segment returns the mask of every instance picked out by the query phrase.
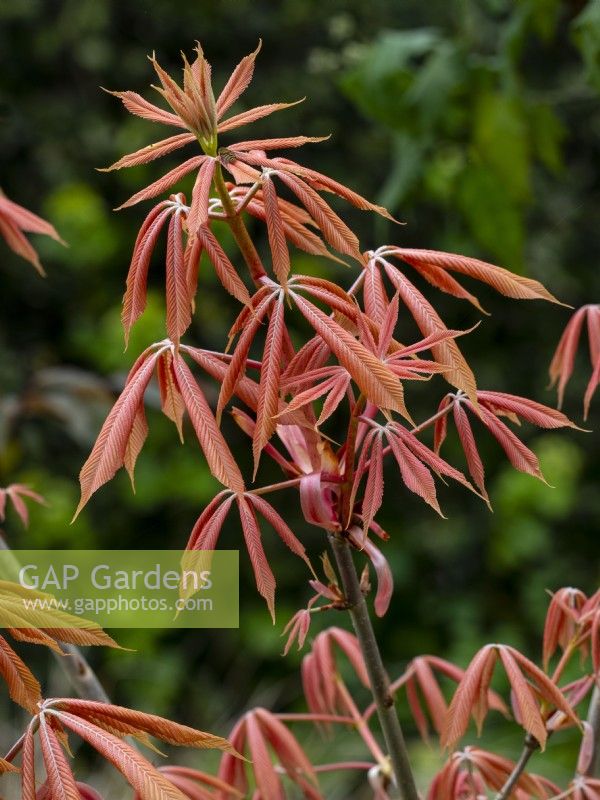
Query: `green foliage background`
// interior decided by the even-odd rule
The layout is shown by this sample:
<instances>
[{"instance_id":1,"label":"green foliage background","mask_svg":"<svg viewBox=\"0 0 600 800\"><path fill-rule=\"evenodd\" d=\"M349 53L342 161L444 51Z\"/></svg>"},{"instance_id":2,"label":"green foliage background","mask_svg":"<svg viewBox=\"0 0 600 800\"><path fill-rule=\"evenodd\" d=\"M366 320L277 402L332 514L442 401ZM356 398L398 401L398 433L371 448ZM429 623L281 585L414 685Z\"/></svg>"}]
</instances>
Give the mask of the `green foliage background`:
<instances>
[{"instance_id":1,"label":"green foliage background","mask_svg":"<svg viewBox=\"0 0 600 800\"><path fill-rule=\"evenodd\" d=\"M94 170L153 140L155 126L130 116L98 86L146 92L153 75L145 56L155 49L163 65L179 70L179 53L201 38L219 86L238 59L264 40L253 85L243 101L252 105L307 96L306 103L255 126L256 135L333 134L329 142L305 149L299 158L386 205L407 224L403 228L339 206L359 232L364 248L389 243L449 250L482 257L543 281L560 298L576 307L600 295L597 174L600 124L600 3L596 0L404 0L343 0L225 1L14 0L0 6L0 183L10 197L51 219L70 246L66 251L47 241L38 242L49 277L43 281L3 247L0 344L0 484L25 480L48 497L50 509L34 509L27 533L10 517L5 524L10 542L23 547L180 547L215 486L191 438L181 447L171 426L155 412L150 413L151 435L139 463L135 496L123 474L97 495L73 527L68 524L77 500L77 474L112 399L137 352L164 335L161 263L153 263L149 307L124 354L118 308L132 245L145 210L140 206L114 215L110 209L168 168L166 161L109 175ZM386 551L397 581L391 614L376 625L393 675L416 653L432 652L465 664L475 649L489 640L506 641L537 657L548 589L571 584L591 593L598 585L599 456L596 434L525 431L523 435L539 454L552 489L511 470L494 442L481 435L494 513L453 487L439 490L447 520L441 520L389 476L389 500L381 520L392 536ZM243 558L241 626L238 632L181 633L130 631L119 640L139 652L93 653L92 658L114 701L151 709L223 734L233 717L251 705L302 708L297 655L281 659L281 627L307 597L306 574L277 543L265 540L279 584L278 623L272 628ZM491 316L462 344L482 387L524 394L552 405L556 398L546 390L548 361L570 312L564 308L506 300L479 286L473 287ZM191 339L219 348L235 312L205 270ZM481 317L472 307L427 288L449 328L470 327ZM407 395L416 419L432 414L446 388L436 381ZM583 354L568 392L566 412L580 422L582 392L590 370ZM552 744L552 772L560 777L571 769L574 735ZM317 558L325 543L286 502L295 529ZM496 721L488 728L508 756L519 751L519 732ZM430 773L439 756L412 742L423 775ZM239 532L234 525L224 533L223 546L239 547ZM313 259L297 256L298 271L323 270ZM451 439L445 456L461 467L457 443ZM600 403L594 403L588 427L598 429ZM347 284L347 274L326 264L327 274ZM343 618L322 617L314 625L347 624ZM31 649L31 657L43 671L48 659ZM52 675L49 687L65 692L61 677ZM7 722L0 739L8 746L13 728ZM243 440L227 421L227 430L241 446ZM348 796L337 786L330 796ZM407 338L417 332L406 322Z\"/></svg>"}]
</instances>

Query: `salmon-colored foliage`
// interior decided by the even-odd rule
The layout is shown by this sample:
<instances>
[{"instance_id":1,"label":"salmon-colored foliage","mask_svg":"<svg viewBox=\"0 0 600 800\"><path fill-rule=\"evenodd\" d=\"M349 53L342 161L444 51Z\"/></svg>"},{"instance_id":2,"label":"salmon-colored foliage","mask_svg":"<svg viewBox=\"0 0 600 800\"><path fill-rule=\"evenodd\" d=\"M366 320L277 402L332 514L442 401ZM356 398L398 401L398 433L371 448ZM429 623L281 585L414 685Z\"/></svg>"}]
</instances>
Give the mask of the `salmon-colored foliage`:
<instances>
[{"instance_id":1,"label":"salmon-colored foliage","mask_svg":"<svg viewBox=\"0 0 600 800\"><path fill-rule=\"evenodd\" d=\"M480 301L455 276L477 281L512 299L559 302L541 283L472 257L390 244L368 250L324 197L334 197L395 222L384 209L326 175L272 152L315 144L326 138L301 136L235 140L236 129L296 105L279 101L232 114L232 107L250 85L259 48L241 60L220 92L213 90L210 66L199 43L191 62L183 56L183 82L179 83L151 56L164 108L131 91L112 92L131 114L178 131L119 159L107 170L135 167L190 147L182 162L122 203L121 209L163 196L146 215L133 248L121 310L125 341L145 309L149 269L164 239L165 339L150 345L137 357L80 473L81 498L74 517L123 466L132 478L149 431L144 398L153 379L158 385L161 412L173 423L182 442L192 431L218 489L193 526L186 550L213 550L234 509L259 591L274 621L276 580L268 556L273 532L302 561L313 596L287 623L285 653L305 645L316 612L351 610L358 635L334 625L313 638L300 667L308 714L275 714L261 707L247 710L235 724L228 740L153 715L91 700L67 698L43 700L40 685L20 657L0 637L0 671L11 697L33 715L26 731L0 763L0 772L14 772L13 760L21 752L21 787L23 800L99 800L95 790L75 781L68 756L68 735L75 733L121 772L140 800L283 800L287 796L320 800L320 773L358 770L376 800L398 796L390 755L371 728L375 707L383 720L404 689L415 727L424 739L437 738L443 748L454 748L467 732L472 717L480 730L490 708L509 715L524 729L529 755L564 727L576 726L584 733L575 778L564 791L519 763L471 745L451 754L428 788L427 800L480 800L495 791L498 798L597 798L600 784L588 774L596 744L592 727L581 722L576 709L591 690L600 669L600 592L588 598L579 589L557 589L550 602L543 638L543 669L511 645L485 644L465 669L435 656L416 656L391 683L357 620L366 596L379 617L389 610L395 586L386 551L393 539L376 521L388 492L409 491L442 515L436 480L450 479L490 505L477 437L481 424L497 440L514 468L544 481L537 457L510 427L523 421L545 429L576 427L564 414L529 399L480 388L462 349L462 337L476 331L449 329L430 301L411 279L414 272L430 285L483 311ZM326 556L318 577L306 552L303 529L291 531L282 508L264 495L293 491L307 526L347 548L364 566L353 597ZM201 256L223 288L240 306L221 351L203 349L186 340L194 316L203 319ZM593 373L585 396L585 413L600 377L600 306L586 306L573 315L551 364L551 378L559 383L559 401L571 374L583 320L587 317ZM358 735L367 758L314 764L288 726L308 722L325 734L342 729ZM127 739L151 746L150 735L169 743L223 750L218 774L172 765L156 769ZM58 236L50 225L0 195L0 231L10 247L42 269L23 231ZM58 648L58 641L116 646L107 634L93 626L68 629L59 614L48 623L10 629L15 638ZM410 400L410 382L441 379L451 386L435 412L420 423ZM324 277L295 273L294 248L353 270L344 287ZM8 499L26 525L25 497L41 503L42 498L21 484L0 490L0 522ZM453 418L470 479L439 455ZM228 436L227 410L250 441L251 459L237 458ZM575 654L582 657L582 676L564 686L562 673ZM260 253L245 224L248 216L264 227L265 253ZM499 662L512 692L505 699L490 686ZM267 457L281 470L283 481L265 485L260 480ZM236 250L219 242L217 223L229 225ZM190 174L194 183L189 201L175 186ZM408 324L414 332L409 342L399 341L399 327ZM213 410L205 379L217 383ZM10 608L10 589L0 585L0 599ZM44 778L36 777L36 749L44 765ZM354 697L372 692L377 704L359 702ZM561 655L554 672L547 670L558 649ZM422 440L423 432L433 433L433 449ZM403 798L418 797L402 783ZM446 684L458 684L450 701Z\"/></svg>"}]
</instances>

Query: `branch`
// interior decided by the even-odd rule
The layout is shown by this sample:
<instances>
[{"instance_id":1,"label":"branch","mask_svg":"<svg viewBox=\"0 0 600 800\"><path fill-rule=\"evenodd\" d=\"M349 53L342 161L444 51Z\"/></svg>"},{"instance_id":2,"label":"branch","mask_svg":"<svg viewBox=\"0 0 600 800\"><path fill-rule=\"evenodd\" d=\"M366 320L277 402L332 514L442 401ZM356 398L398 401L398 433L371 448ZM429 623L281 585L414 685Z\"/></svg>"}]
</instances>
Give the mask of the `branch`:
<instances>
[{"instance_id":1,"label":"branch","mask_svg":"<svg viewBox=\"0 0 600 800\"><path fill-rule=\"evenodd\" d=\"M80 698L102 702L110 703L110 699L97 676L78 647L72 644L58 642L63 655L55 654L57 660Z\"/></svg>"},{"instance_id":2,"label":"branch","mask_svg":"<svg viewBox=\"0 0 600 800\"><path fill-rule=\"evenodd\" d=\"M266 274L261 260L242 218L238 214L236 207L228 192L223 176L221 165L217 163L214 176L215 186L226 214L226 220L250 271L252 278L257 286L261 286L260 281Z\"/></svg>"},{"instance_id":3,"label":"branch","mask_svg":"<svg viewBox=\"0 0 600 800\"><path fill-rule=\"evenodd\" d=\"M511 774L502 788L496 796L495 800L508 800L513 790L516 786L520 778L526 767L529 760L539 745L538 741L532 736L528 734L525 739L523 750Z\"/></svg>"},{"instance_id":4,"label":"branch","mask_svg":"<svg viewBox=\"0 0 600 800\"><path fill-rule=\"evenodd\" d=\"M419 800L403 735L395 709L394 700L389 690L389 679L385 670L365 600L361 590L358 576L348 541L343 534L330 534L330 541L340 575L345 595L349 605L349 611L365 662L369 677L372 694L377 707L378 715L395 778L395 782L402 800Z\"/></svg>"}]
</instances>

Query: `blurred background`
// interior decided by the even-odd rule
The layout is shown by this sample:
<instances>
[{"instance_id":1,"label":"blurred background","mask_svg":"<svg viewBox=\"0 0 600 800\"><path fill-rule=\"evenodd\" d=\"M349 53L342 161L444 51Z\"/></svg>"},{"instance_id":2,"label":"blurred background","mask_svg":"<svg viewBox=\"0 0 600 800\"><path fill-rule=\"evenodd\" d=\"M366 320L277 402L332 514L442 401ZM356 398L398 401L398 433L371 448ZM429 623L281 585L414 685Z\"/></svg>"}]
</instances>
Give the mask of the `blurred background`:
<instances>
[{"instance_id":1,"label":"blurred background","mask_svg":"<svg viewBox=\"0 0 600 800\"><path fill-rule=\"evenodd\" d=\"M135 90L152 99L153 72L145 56L155 50L162 66L179 73L181 52L201 39L219 88L239 59L264 39L254 78L241 107L307 96L305 103L254 125L251 137L332 133L331 140L296 153L298 159L384 204L407 225L401 227L335 203L360 236L363 249L389 243L454 251L486 259L540 280L560 299L575 306L600 300L598 160L600 155L600 4L595 0L431 0L227 1L15 0L0 4L0 184L9 197L50 219L70 246L67 250L45 239L36 241L49 276L45 280L1 245L0 338L0 485L25 481L48 498L49 508L32 508L29 531L10 514L4 527L12 547L183 548L195 520L216 489L192 437L179 446L174 428L156 411L149 410L150 436L138 464L135 496L123 471L93 499L74 525L68 525L78 498L77 474L132 361L146 345L164 337L161 248L151 267L149 306L124 353L119 306L133 242L147 208L110 210L178 162L176 158L113 174L94 171L167 133L126 113L118 101L99 88ZM417 653L435 653L463 665L486 641L505 641L538 658L548 591L570 584L590 593L597 588L600 454L595 433L522 430L554 489L510 469L500 448L482 429L480 439L494 513L456 487L439 487L445 521L389 477L389 500L379 519L392 536L385 550L397 581L391 612L376 625L393 676ZM277 624L273 627L255 588L245 553L241 558L241 625L235 631L115 631L120 643L136 652L93 652L90 656L113 701L157 712L224 735L242 710L258 704L280 710L304 710L298 668L302 653L281 658L283 625L308 598L307 574L268 532L264 541L278 580ZM547 366L570 312L562 307L508 300L479 284L472 288L491 315L461 345L483 388L522 394L553 406L557 398L547 388ZM187 340L219 350L236 311L206 269L202 271L197 313ZM474 308L427 287L426 293L450 328L469 328L482 317ZM550 742L550 774L559 780L571 773L578 736L567 732ZM590 365L582 346L564 409L579 424ZM423 390L408 389L408 405L417 420L430 417L447 388L436 379ZM491 718L484 739L514 758L522 740L517 728ZM437 751L420 743L401 703L421 782L441 764ZM316 560L325 542L288 500L282 508ZM354 753L352 740L322 744L316 735L297 732L309 752L329 762L341 747L347 760ZM48 680L49 695L69 691L47 655L29 647L26 656ZM347 272L296 253L296 271L324 274L348 286ZM92 781L112 797L128 796L111 771L103 769ZM323 782L330 798L363 797L364 785ZM7 748L14 730L3 692L0 743ZM241 534L233 521L222 536L221 547L239 548ZM463 469L461 452L452 434L442 454ZM180 753L178 762L210 767L212 756ZM316 619L313 627L348 623L336 614ZM599 428L600 401L595 401L587 428ZM240 447L247 444L228 420L224 428ZM205 391L214 400L219 387L206 382ZM417 336L408 319L405 339ZM90 774L78 760L78 775Z\"/></svg>"}]
</instances>

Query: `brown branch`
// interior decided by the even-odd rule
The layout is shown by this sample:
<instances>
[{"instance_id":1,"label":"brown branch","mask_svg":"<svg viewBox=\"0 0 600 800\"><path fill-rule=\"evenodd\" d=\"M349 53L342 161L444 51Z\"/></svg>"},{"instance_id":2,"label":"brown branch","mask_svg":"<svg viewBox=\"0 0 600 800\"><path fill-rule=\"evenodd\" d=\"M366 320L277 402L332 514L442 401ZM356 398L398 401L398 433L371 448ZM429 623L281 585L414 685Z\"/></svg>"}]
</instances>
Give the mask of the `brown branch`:
<instances>
[{"instance_id":1,"label":"brown branch","mask_svg":"<svg viewBox=\"0 0 600 800\"><path fill-rule=\"evenodd\" d=\"M419 800L406 746L395 708L394 699L389 690L389 679L385 670L365 599L362 593L350 546L345 535L331 533L330 539L353 625L358 639L369 677L372 692L395 779L397 789L402 800Z\"/></svg>"},{"instance_id":2,"label":"brown branch","mask_svg":"<svg viewBox=\"0 0 600 800\"><path fill-rule=\"evenodd\" d=\"M518 760L512 772L504 785L500 791L496 796L495 800L508 800L514 788L515 788L531 757L539 745L538 741L532 736L528 734L525 739L524 747Z\"/></svg>"},{"instance_id":3,"label":"brown branch","mask_svg":"<svg viewBox=\"0 0 600 800\"><path fill-rule=\"evenodd\" d=\"M78 647L72 644L59 642L59 646L64 655L55 654L57 660L79 697L100 702L110 703L110 699L97 676Z\"/></svg>"}]
</instances>

